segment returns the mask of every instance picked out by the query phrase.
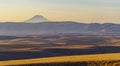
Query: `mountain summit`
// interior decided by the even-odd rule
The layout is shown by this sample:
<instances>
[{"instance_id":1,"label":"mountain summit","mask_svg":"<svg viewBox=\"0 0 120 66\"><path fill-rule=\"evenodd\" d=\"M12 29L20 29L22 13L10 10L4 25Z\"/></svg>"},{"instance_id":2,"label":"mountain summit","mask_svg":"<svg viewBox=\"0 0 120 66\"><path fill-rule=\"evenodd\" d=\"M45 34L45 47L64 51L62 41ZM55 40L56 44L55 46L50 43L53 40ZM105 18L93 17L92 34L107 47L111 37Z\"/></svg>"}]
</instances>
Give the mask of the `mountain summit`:
<instances>
[{"instance_id":1,"label":"mountain summit","mask_svg":"<svg viewBox=\"0 0 120 66\"><path fill-rule=\"evenodd\" d=\"M31 23L35 23L44 22L48 22L48 19L43 16L39 15L36 15L26 21L24 22Z\"/></svg>"}]
</instances>

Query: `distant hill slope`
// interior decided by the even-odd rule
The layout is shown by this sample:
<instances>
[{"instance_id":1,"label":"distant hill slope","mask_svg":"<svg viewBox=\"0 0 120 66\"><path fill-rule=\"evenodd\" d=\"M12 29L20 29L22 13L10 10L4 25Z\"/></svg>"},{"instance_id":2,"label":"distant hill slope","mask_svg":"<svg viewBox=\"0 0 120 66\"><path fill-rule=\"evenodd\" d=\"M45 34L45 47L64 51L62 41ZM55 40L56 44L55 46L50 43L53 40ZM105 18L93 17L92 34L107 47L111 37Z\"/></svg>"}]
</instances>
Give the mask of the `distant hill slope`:
<instances>
[{"instance_id":1,"label":"distant hill slope","mask_svg":"<svg viewBox=\"0 0 120 66\"><path fill-rule=\"evenodd\" d=\"M24 35L29 35L44 34L60 34L58 33L64 34L68 33L72 34L76 34L91 35L120 35L120 24L105 23L105 24L94 23L88 24L81 23L71 22L41 22L39 23L0 23L0 35L11 35L16 36L17 34L17 36L21 35L19 36Z\"/></svg>"},{"instance_id":2,"label":"distant hill slope","mask_svg":"<svg viewBox=\"0 0 120 66\"><path fill-rule=\"evenodd\" d=\"M21 37L11 36L0 36L0 40L7 40L19 38Z\"/></svg>"},{"instance_id":3,"label":"distant hill slope","mask_svg":"<svg viewBox=\"0 0 120 66\"><path fill-rule=\"evenodd\" d=\"M113 61L120 60L120 56L119 58L120 54L120 53L115 53L117 54L100 54L96 55L98 54L94 55L86 55L72 56L65 56L57 57L43 58L30 59L22 60L9 61L5 61L1 62L0 63L1 66L10 65L16 65L29 64L34 64L47 63L53 63L66 62L78 62L91 61Z\"/></svg>"}]
</instances>

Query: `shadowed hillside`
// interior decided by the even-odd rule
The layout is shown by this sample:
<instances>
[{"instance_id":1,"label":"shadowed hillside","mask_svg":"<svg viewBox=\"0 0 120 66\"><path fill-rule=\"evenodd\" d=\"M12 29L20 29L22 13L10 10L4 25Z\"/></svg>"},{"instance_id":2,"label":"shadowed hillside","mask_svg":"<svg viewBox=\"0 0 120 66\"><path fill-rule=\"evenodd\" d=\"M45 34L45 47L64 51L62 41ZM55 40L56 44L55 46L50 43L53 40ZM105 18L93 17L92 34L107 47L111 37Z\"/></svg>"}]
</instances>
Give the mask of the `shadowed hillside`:
<instances>
[{"instance_id":1,"label":"shadowed hillside","mask_svg":"<svg viewBox=\"0 0 120 66\"><path fill-rule=\"evenodd\" d=\"M14 60L27 59L36 58L49 57L60 56L64 56L79 55L83 55L94 54L98 54L113 53L119 53L120 51L120 47L114 47L110 46L108 47L95 47L91 49L57 49L59 48L53 49L46 49L41 52L0 52L0 59L1 61L6 60Z\"/></svg>"}]
</instances>

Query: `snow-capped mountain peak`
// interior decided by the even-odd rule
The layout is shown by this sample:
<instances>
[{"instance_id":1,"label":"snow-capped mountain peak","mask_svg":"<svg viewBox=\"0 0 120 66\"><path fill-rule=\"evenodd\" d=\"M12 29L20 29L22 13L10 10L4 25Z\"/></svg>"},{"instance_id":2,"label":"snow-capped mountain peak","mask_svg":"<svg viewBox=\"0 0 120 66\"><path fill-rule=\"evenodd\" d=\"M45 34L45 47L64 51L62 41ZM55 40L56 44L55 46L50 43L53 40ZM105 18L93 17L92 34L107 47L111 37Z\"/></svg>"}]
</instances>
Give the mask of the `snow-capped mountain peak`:
<instances>
[{"instance_id":1,"label":"snow-capped mountain peak","mask_svg":"<svg viewBox=\"0 0 120 66\"><path fill-rule=\"evenodd\" d=\"M30 23L35 23L44 22L48 22L48 19L43 16L39 15L36 15L31 18L25 21L25 22Z\"/></svg>"}]
</instances>

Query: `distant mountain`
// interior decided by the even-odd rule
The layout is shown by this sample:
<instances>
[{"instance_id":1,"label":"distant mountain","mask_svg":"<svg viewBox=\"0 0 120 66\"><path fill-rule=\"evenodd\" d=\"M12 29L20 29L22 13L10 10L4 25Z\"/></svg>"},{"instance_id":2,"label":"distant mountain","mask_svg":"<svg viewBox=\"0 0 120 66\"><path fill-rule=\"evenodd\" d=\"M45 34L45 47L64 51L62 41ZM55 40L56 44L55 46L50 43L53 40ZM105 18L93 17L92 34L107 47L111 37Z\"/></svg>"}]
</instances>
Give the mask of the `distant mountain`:
<instances>
[{"instance_id":1,"label":"distant mountain","mask_svg":"<svg viewBox=\"0 0 120 66\"><path fill-rule=\"evenodd\" d=\"M48 19L43 16L39 15L35 15L35 16L25 21L25 22L30 23L35 23L44 22L48 22Z\"/></svg>"},{"instance_id":2,"label":"distant mountain","mask_svg":"<svg viewBox=\"0 0 120 66\"><path fill-rule=\"evenodd\" d=\"M81 23L71 22L44 22L36 23L32 22L34 23L0 23L0 35L11 35L9 36L13 35L11 36L27 35L46 34L75 34L90 35L120 35L120 24L105 23L105 24L94 23L88 24Z\"/></svg>"}]
</instances>

